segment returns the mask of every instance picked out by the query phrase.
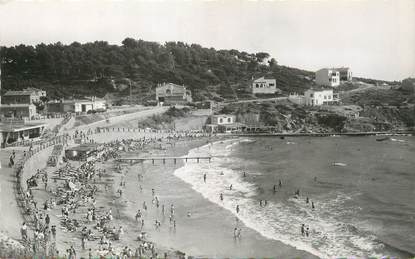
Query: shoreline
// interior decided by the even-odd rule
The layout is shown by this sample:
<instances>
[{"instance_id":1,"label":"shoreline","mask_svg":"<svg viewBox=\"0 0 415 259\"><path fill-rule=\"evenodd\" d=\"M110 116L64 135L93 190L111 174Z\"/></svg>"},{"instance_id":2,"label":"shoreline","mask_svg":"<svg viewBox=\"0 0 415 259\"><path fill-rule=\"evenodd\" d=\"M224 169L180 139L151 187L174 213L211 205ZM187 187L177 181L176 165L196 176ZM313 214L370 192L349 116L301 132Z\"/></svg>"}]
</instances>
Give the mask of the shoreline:
<instances>
[{"instance_id":1,"label":"shoreline","mask_svg":"<svg viewBox=\"0 0 415 259\"><path fill-rule=\"evenodd\" d=\"M168 216L160 215L160 209L154 208L151 202L151 194L149 187L137 196L136 188L132 187L125 193L129 197L130 205L123 208L129 219L133 220L136 209L141 207L141 202L146 201L150 208L147 217L160 220L163 225L158 230L153 227L146 228L155 242L183 251L192 256L210 257L272 257L279 255L286 257L316 258L315 256L276 240L265 237L255 230L240 222L238 224L243 230L243 238L239 240L233 239L233 226L235 222L235 215L230 211L209 200L187 183L175 175L175 171L183 166L185 162L178 162L176 166L171 162L164 164L159 163L155 165L145 162L144 164L130 168L132 172L140 171L145 172L144 181L156 190L156 195L160 195L162 204L167 203L166 208L170 208L170 204L174 204L177 217L177 229L172 228L168 221ZM192 149L196 149L207 144L204 141L198 144L195 143L171 150L177 155L185 155ZM135 178L127 178L128 182L137 182Z\"/></svg>"},{"instance_id":2,"label":"shoreline","mask_svg":"<svg viewBox=\"0 0 415 259\"><path fill-rule=\"evenodd\" d=\"M181 256L177 251L183 251L193 256L222 257L260 257L272 257L276 255L287 257L315 258L315 256L295 247L265 236L254 229L242 224L244 238L240 241L233 240L232 231L236 216L230 211L204 197L198 190L175 175L176 170L184 166L184 161L179 160L175 166L172 161L167 161L165 165L160 161L153 165L149 162L142 162L139 169L136 165L126 165L127 171L131 171L124 177L128 178L125 194L126 198L119 199L116 194L122 175L114 171L108 173L112 180L112 192L98 197L96 202L104 206L118 208L117 222L124 224L129 228L124 235L128 241L119 243L134 246L138 231L134 218L135 211L142 204L138 201L146 200L150 207L155 210L149 213L149 222L145 224L149 234L149 241L156 243L159 250L163 252L167 251L173 258ZM171 153L177 156L183 156L193 149L197 149L209 143L224 140L253 137L264 137L263 133L250 135L244 134L219 134L210 138L178 140L174 145L167 146L165 138L159 145L148 146L141 150L133 153L157 153L165 156ZM115 140L147 138L156 140L165 137L168 133L156 131L124 131L96 133L89 136L94 141L101 144ZM160 191L160 197L174 203L177 211L177 230L172 228L160 213L160 209L156 210L151 202L151 186L157 186L157 196ZM30 157L22 175L22 186L26 185L26 179L35 173L37 169L44 169L52 147L48 147ZM64 242L74 243L79 248L80 239L78 234L66 233L57 239L60 239L58 249L63 252L68 246ZM143 192L137 195L137 179L135 173L141 170L145 177L146 185ZM36 198L40 204L51 196L45 192L36 190ZM162 222L162 227L155 229L152 221L156 218ZM54 210L55 214L52 218L52 223L59 226L58 212ZM118 162L113 161L103 163L108 166ZM289 137L305 136L304 135L284 135ZM339 134L326 133L330 136L343 135ZM9 152L15 148L7 148ZM191 216L186 216L190 210ZM86 255L87 251L79 253ZM59 170L57 166L53 171ZM170 207L166 205L166 211ZM209 244L207 248L202 246ZM14 226L17 230L19 225ZM272 136L282 136L273 134ZM203 172L198 172L201 176ZM18 229L15 234L19 234Z\"/></svg>"}]
</instances>

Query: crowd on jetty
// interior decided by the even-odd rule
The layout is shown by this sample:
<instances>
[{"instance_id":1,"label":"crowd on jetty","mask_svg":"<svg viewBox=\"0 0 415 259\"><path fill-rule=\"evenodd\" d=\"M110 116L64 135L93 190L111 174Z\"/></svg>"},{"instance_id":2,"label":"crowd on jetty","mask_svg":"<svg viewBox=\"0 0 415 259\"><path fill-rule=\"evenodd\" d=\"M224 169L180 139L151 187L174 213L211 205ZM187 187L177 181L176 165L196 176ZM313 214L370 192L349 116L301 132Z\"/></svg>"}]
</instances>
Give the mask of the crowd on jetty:
<instances>
[{"instance_id":1,"label":"crowd on jetty","mask_svg":"<svg viewBox=\"0 0 415 259\"><path fill-rule=\"evenodd\" d=\"M145 137L116 140L101 145L104 151L95 159L91 161L85 161L76 167L72 163L68 162L52 173L45 170L38 170L26 180L26 189L22 188L23 192L21 204L25 220L21 226L21 235L23 241L30 250L26 254L35 255L62 256L69 258L75 258L81 253L88 253L89 258L96 256L105 256L142 257L155 258L160 255L154 244L147 239L146 233L142 231L138 234L136 247L122 246L117 248L114 244L120 244L125 231L122 225L117 226L113 225L114 219L111 207L97 206L97 196L110 192L111 188L121 197L125 183L121 182L119 187L113 186L113 182L106 179L114 172L101 168L97 163L119 158L121 151L138 151L149 147L156 148L167 148L173 146L175 142L184 139L192 139L206 136L208 134L188 132L171 132L167 134L160 134L154 137ZM57 251L57 241L60 235L67 236L70 232L79 238L80 242L70 245L65 251ZM93 142L92 130L86 131L77 131L70 137L74 139L82 139L88 142ZM176 228L176 221L174 217L174 206L171 204L169 219L172 227ZM35 194L38 190L47 191L47 198L41 201ZM152 203L158 208L161 204L153 189L153 198ZM143 214L139 211L136 217L143 229L144 224ZM160 221L153 219L155 228L161 227ZM123 169L119 166L115 172L123 173ZM20 183L21 169L17 175ZM143 203L143 210L147 209L147 205ZM165 212L165 205L162 205L163 215ZM9 159L14 162L14 155ZM52 217L57 218L53 224ZM138 181L142 180L139 174ZM32 235L28 234L30 228Z\"/></svg>"}]
</instances>

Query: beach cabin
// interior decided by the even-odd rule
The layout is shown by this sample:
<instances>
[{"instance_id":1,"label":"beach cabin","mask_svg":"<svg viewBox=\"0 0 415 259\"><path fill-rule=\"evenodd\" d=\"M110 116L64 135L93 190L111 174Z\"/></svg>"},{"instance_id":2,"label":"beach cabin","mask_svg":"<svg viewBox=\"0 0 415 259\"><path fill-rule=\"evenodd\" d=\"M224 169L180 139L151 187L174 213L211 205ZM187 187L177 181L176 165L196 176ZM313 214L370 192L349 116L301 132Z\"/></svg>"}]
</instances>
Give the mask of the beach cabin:
<instances>
[{"instance_id":1,"label":"beach cabin","mask_svg":"<svg viewBox=\"0 0 415 259\"><path fill-rule=\"evenodd\" d=\"M41 124L25 123L18 121L14 120L14 121L0 123L0 142L2 147L19 142L31 141L39 138L43 132L47 124Z\"/></svg>"}]
</instances>

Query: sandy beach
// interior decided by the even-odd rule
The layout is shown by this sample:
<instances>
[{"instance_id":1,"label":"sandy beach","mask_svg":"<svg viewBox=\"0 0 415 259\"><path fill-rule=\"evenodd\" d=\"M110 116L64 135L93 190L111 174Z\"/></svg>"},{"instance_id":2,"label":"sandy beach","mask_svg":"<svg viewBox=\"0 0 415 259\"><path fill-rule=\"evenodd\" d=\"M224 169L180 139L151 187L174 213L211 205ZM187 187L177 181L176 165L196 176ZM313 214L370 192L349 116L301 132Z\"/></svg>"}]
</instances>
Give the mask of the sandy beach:
<instances>
[{"instance_id":1,"label":"sandy beach","mask_svg":"<svg viewBox=\"0 0 415 259\"><path fill-rule=\"evenodd\" d=\"M49 227L56 226L56 235L46 237L46 254L51 255L69 256L71 246L78 257L123 255L130 256L140 254L150 257L182 258L188 256L211 258L242 257L287 258L329 258L315 246L310 246L310 242L317 242L315 238L305 239L299 232L300 220L310 220L303 215L305 209L292 198L293 187L304 185L304 189L312 188L312 184L300 180L305 168L289 169L294 175L283 173L267 176L259 171L263 167L264 172L273 172L275 168L284 168L284 160L272 164L273 157L266 140L258 141L259 149L251 150L256 141L220 136L210 136L186 130L202 123L204 117L196 116L175 121L181 131L128 128L122 126L132 126L118 118L111 123L97 122L107 129L96 131L97 123L67 130L67 138L63 146L73 146L75 137L81 136L86 142L100 143L105 151L100 159L92 162L71 161L58 163L57 167L47 167L46 162L55 145L34 147L35 153L27 159L21 175L22 188L27 189L26 181L37 175L37 186L31 186L29 196L31 212L23 217L15 196L16 177L13 169L3 166L1 178L1 208L4 219L0 224L5 239L21 240L20 232L23 219L29 220L29 238L35 240L34 230L45 228L48 234ZM188 161L158 160L153 162L149 160L134 163L118 161L118 157L178 157L213 155L213 160ZM277 195L260 189L278 176L288 178L283 181L290 187ZM260 167L247 158L242 159L230 154L241 152L263 152L267 159ZM292 141L274 140L275 147L285 151L278 152L298 152L298 143ZM12 150L16 150L16 161L23 157L28 148L15 148L2 151L2 166L6 165ZM265 198L271 202L269 210L257 206L257 201ZM327 250L334 254L338 251L354 251L350 250L336 250L336 245L327 243ZM285 203L300 207L299 215L293 214L293 209L287 209ZM136 120L147 117L151 112L145 111L136 114ZM248 177L243 182L240 178L242 170L248 170ZM359 245L364 248L366 240L364 236L359 236ZM234 212L235 204L241 204L241 212ZM278 232L268 231L267 226L275 226ZM219 201L220 192L224 193L225 201ZM329 152L333 145L326 139ZM322 223L317 219L311 218L316 225ZM285 236L278 236L279 231L286 231ZM234 189L226 190L231 182ZM319 236L319 232L312 230L313 235ZM131 120L131 114L123 119ZM206 173L207 177L205 184L203 178ZM272 214L279 219L274 221ZM235 236L235 227L239 234Z\"/></svg>"}]
</instances>

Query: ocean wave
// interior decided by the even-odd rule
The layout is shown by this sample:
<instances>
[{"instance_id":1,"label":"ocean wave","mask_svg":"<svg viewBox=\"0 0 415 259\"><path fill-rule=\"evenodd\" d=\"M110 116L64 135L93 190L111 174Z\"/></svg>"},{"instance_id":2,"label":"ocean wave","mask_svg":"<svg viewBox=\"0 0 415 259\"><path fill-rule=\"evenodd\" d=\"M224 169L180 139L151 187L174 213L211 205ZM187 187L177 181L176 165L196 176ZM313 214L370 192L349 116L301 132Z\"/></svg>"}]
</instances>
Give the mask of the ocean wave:
<instances>
[{"instance_id":1,"label":"ocean wave","mask_svg":"<svg viewBox=\"0 0 415 259\"><path fill-rule=\"evenodd\" d=\"M243 179L242 172L223 166L231 162L241 163L240 159L236 159L230 156L234 146L250 139L234 139L206 145L189 151L189 156L206 155L218 155L222 157L216 157L209 163L202 163L190 162L175 171L175 175L192 186L194 190L200 193L208 200L230 211L248 227L257 231L265 237L283 242L297 249L306 251L321 258L328 258L342 256L366 257L371 256L381 257L375 252L383 247L381 243L377 242L375 237L367 233L362 233L354 226L339 220L344 212L343 204L354 197L339 193L334 193L332 198L315 202L319 204L319 210L312 210L303 200L291 198L284 202L270 202L268 206L261 208L255 197L257 193L257 187ZM300 232L301 223L310 226L310 237L302 236ZM241 208L238 214L235 209L237 205ZM206 184L203 179L203 173L207 176ZM223 193L224 200L220 200L220 193ZM232 189L228 188L232 185Z\"/></svg>"}]
</instances>

